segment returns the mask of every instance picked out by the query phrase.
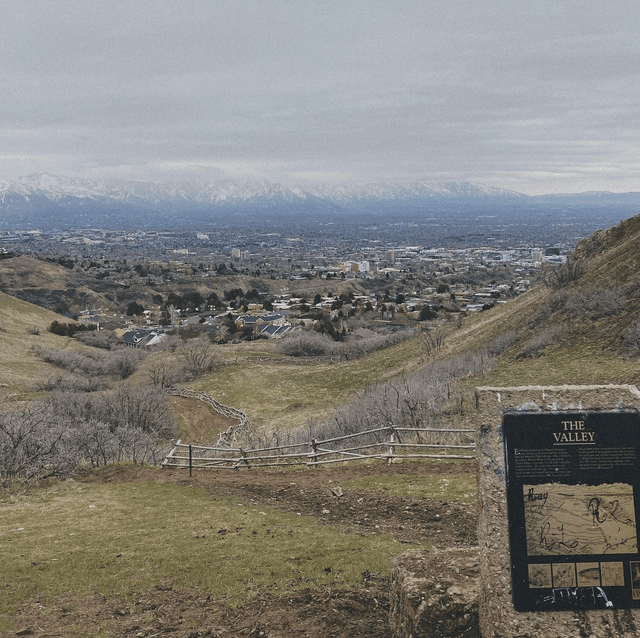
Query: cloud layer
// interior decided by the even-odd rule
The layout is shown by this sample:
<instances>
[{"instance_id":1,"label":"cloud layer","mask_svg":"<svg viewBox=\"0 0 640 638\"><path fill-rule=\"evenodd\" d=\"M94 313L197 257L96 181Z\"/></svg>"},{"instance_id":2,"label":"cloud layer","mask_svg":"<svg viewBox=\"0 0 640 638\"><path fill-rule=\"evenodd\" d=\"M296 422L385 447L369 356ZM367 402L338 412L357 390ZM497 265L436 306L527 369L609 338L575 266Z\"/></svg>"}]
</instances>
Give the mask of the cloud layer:
<instances>
[{"instance_id":1,"label":"cloud layer","mask_svg":"<svg viewBox=\"0 0 640 638\"><path fill-rule=\"evenodd\" d=\"M93 178L116 177L166 179L262 176L277 180L331 180L468 179L531 193L589 190L639 190L640 6L636 1L546 0L524 4L510 0L401 0L397 2L370 0L300 2L296 0L183 0L91 0L35 0L26 4L0 0L0 76L4 93L0 105L0 177L9 178L32 172L49 171Z\"/></svg>"}]
</instances>

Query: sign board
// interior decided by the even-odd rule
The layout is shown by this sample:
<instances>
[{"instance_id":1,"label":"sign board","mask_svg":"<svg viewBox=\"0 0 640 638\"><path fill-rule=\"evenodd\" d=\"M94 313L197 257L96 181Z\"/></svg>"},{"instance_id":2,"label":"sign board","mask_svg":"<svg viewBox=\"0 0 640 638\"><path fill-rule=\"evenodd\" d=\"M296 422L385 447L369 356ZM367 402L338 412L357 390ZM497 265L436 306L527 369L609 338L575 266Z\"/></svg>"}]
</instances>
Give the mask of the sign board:
<instances>
[{"instance_id":1,"label":"sign board","mask_svg":"<svg viewBox=\"0 0 640 638\"><path fill-rule=\"evenodd\" d=\"M640 517L640 414L628 412L553 413L518 413L503 414L508 515L514 607L516 611L553 611L640 607L640 544L637 527Z\"/></svg>"}]
</instances>

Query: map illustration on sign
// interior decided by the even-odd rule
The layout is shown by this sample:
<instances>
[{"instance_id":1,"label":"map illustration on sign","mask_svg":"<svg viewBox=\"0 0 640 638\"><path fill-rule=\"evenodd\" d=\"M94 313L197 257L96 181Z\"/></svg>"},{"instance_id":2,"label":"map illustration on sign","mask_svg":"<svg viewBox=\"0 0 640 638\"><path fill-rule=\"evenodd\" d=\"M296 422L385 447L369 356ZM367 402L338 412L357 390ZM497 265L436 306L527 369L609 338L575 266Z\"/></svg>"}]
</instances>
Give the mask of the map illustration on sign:
<instances>
[{"instance_id":1,"label":"map illustration on sign","mask_svg":"<svg viewBox=\"0 0 640 638\"><path fill-rule=\"evenodd\" d=\"M624 483L593 485L569 485L558 483L547 483L534 485L523 485L523 491L527 555L533 556L576 555L604 555L638 553L633 487Z\"/></svg>"}]
</instances>

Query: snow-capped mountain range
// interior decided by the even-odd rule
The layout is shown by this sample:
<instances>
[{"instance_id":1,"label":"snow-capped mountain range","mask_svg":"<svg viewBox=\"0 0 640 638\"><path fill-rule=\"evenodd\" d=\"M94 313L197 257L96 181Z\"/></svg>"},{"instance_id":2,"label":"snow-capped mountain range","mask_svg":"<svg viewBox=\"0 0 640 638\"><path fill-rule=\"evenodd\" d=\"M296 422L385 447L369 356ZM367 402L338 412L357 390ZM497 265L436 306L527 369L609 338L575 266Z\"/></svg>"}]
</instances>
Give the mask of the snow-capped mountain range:
<instances>
[{"instance_id":1,"label":"snow-capped mountain range","mask_svg":"<svg viewBox=\"0 0 640 638\"><path fill-rule=\"evenodd\" d=\"M466 182L432 183L424 182L389 182L365 184L316 184L305 186L288 186L263 180L220 180L212 182L193 181L189 182L160 184L152 182L94 182L48 174L33 174L13 181L0 181L0 202L6 202L8 198L22 197L26 200L44 198L50 201L57 201L70 198L100 200L130 201L137 200L153 203L174 200L216 204L268 199L277 202L290 202L317 199L339 204L357 201L386 200L400 200L422 198L528 197L514 191Z\"/></svg>"},{"instance_id":2,"label":"snow-capped mountain range","mask_svg":"<svg viewBox=\"0 0 640 638\"><path fill-rule=\"evenodd\" d=\"M290 186L263 180L222 180L211 182L198 181L179 183L127 182L96 182L48 174L35 174L15 180L0 181L0 225L5 227L22 225L70 225L99 224L111 226L134 221L140 224L179 221L220 219L225 215L260 214L305 215L310 216L357 213L390 216L401 213L415 215L466 210L491 212L545 207L604 206L612 204L633 207L640 207L640 193L586 193L578 195L554 195L534 197L510 190L466 182L391 182L360 184L319 184Z\"/></svg>"}]
</instances>

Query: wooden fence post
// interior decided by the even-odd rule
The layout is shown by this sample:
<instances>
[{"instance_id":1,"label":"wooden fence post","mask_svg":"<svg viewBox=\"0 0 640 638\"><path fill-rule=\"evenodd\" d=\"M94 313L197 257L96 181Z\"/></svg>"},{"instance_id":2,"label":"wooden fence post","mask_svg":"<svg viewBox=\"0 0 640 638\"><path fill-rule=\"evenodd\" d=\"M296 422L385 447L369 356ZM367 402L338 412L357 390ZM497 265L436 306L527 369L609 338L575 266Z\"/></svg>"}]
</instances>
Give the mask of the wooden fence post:
<instances>
[{"instance_id":1,"label":"wooden fence post","mask_svg":"<svg viewBox=\"0 0 640 638\"><path fill-rule=\"evenodd\" d=\"M310 444L312 452L311 455L311 462L313 465L314 469L317 469L317 439L313 438Z\"/></svg>"},{"instance_id":2,"label":"wooden fence post","mask_svg":"<svg viewBox=\"0 0 640 638\"><path fill-rule=\"evenodd\" d=\"M390 464L392 463L395 451L395 446L393 445L395 441L395 433L393 429L391 431L390 437L389 454L387 463Z\"/></svg>"},{"instance_id":3,"label":"wooden fence post","mask_svg":"<svg viewBox=\"0 0 640 638\"><path fill-rule=\"evenodd\" d=\"M192 474L192 446L193 445L189 444L189 475L191 478Z\"/></svg>"},{"instance_id":4,"label":"wooden fence post","mask_svg":"<svg viewBox=\"0 0 640 638\"><path fill-rule=\"evenodd\" d=\"M248 460L246 452L242 449L244 448L239 448L241 454L244 462L248 468L251 468L251 466Z\"/></svg>"}]
</instances>

